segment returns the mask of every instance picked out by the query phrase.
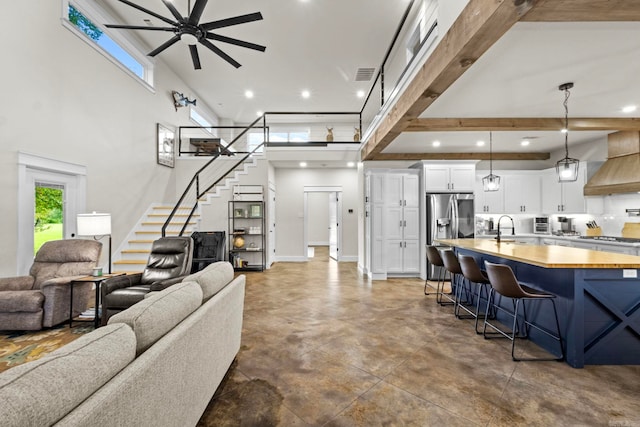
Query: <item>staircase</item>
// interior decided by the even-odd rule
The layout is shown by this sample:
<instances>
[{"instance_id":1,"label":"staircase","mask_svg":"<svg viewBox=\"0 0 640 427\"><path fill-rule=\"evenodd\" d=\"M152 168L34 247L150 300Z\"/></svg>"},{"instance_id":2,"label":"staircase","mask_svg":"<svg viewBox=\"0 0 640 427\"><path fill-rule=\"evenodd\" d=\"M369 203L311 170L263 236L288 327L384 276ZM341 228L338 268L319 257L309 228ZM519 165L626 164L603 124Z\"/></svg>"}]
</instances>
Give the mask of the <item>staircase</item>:
<instances>
[{"instance_id":1,"label":"staircase","mask_svg":"<svg viewBox=\"0 0 640 427\"><path fill-rule=\"evenodd\" d=\"M142 272L146 266L152 243L162 236L162 228L174 207L169 205L154 205L149 208L129 234L121 250L113 252L113 272ZM190 235L195 231L199 230L200 218L200 205L215 203L219 199L225 196L229 198L235 184L239 182L241 176L249 174L249 170L256 166L258 160L264 158L263 154L259 155L254 154L251 158L244 162L241 168L235 171L199 199L199 205L184 231L183 235ZM193 206L185 206L179 208L174 216L174 220L167 227L166 236L178 236L185 220L188 216ZM227 208L225 200L224 205L225 213ZM225 221L224 229L228 228Z\"/></svg>"}]
</instances>

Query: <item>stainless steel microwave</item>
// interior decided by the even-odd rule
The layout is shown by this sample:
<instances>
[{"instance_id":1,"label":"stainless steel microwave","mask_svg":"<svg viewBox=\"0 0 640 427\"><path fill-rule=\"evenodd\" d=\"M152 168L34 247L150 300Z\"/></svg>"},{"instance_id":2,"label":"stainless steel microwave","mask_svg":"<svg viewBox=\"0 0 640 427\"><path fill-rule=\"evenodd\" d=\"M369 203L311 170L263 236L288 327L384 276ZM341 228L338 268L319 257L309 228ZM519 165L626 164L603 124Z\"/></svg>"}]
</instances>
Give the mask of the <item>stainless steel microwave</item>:
<instances>
[{"instance_id":1,"label":"stainless steel microwave","mask_svg":"<svg viewBox=\"0 0 640 427\"><path fill-rule=\"evenodd\" d=\"M533 229L534 233L539 234L549 234L551 230L550 231L550 226L549 217L535 217L534 220L534 225Z\"/></svg>"}]
</instances>

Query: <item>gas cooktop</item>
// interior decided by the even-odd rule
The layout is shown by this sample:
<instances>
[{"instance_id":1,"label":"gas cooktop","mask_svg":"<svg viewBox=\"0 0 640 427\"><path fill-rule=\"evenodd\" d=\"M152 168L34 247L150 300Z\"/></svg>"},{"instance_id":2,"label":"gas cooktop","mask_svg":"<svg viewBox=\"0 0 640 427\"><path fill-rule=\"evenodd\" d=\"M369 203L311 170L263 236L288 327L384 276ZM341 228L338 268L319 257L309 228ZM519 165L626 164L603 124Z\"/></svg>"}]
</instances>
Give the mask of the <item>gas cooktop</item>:
<instances>
[{"instance_id":1,"label":"gas cooktop","mask_svg":"<svg viewBox=\"0 0 640 427\"><path fill-rule=\"evenodd\" d=\"M636 238L629 238L613 236L580 236L580 238L585 239L590 239L595 240L615 242L634 243L640 243L640 239Z\"/></svg>"}]
</instances>

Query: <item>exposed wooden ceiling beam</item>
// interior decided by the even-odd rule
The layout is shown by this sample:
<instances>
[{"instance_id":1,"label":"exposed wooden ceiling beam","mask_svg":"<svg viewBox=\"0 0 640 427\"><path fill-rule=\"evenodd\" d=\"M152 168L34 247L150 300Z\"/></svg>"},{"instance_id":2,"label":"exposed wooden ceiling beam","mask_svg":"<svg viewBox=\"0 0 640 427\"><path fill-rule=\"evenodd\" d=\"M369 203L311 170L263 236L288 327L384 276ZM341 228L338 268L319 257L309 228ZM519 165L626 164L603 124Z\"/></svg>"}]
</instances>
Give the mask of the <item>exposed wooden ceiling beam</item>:
<instances>
[{"instance_id":1,"label":"exposed wooden ceiling beam","mask_svg":"<svg viewBox=\"0 0 640 427\"><path fill-rule=\"evenodd\" d=\"M395 104L386 114L375 131L369 136L361 151L361 158L366 161L376 157L399 135L406 130L425 131L416 127L415 119L457 80L477 58L482 55L518 21L576 22L581 21L640 21L640 10L636 0L508 0L498 1L470 0L465 8ZM572 119L569 127L573 130L637 130L636 119ZM547 130L558 129L557 118L546 124L538 123L539 128L521 122L521 127L510 126L507 121L503 130L525 129L532 130ZM464 130L501 130L495 127L490 128L481 126L476 129L468 125ZM462 130L430 128L429 130ZM619 120L618 124L614 126L612 120ZM581 124L579 120L589 120Z\"/></svg>"},{"instance_id":2,"label":"exposed wooden ceiling beam","mask_svg":"<svg viewBox=\"0 0 640 427\"><path fill-rule=\"evenodd\" d=\"M437 132L460 131L514 131L518 130L555 131L564 128L564 118L421 118L412 120L404 130L408 132ZM569 118L569 129L573 131L631 131L640 130L640 118Z\"/></svg>"},{"instance_id":3,"label":"exposed wooden ceiling beam","mask_svg":"<svg viewBox=\"0 0 640 427\"><path fill-rule=\"evenodd\" d=\"M517 7L509 0L500 1L470 0L459 16L417 73L407 88L386 114L377 128L368 138L361 152L361 159L370 160L375 154L380 153L409 125L410 121L418 117L431 103L463 74L475 60L483 54L517 22L523 14L531 9L533 2L527 2Z\"/></svg>"},{"instance_id":4,"label":"exposed wooden ceiling beam","mask_svg":"<svg viewBox=\"0 0 640 427\"><path fill-rule=\"evenodd\" d=\"M636 21L640 20L640 11L637 1L623 0L538 0L534 6L521 20L524 21L557 22L600 21Z\"/></svg>"},{"instance_id":5,"label":"exposed wooden ceiling beam","mask_svg":"<svg viewBox=\"0 0 640 427\"><path fill-rule=\"evenodd\" d=\"M376 153L369 160L455 160L490 160L490 153L481 153ZM549 152L536 153L532 152L528 153L495 152L491 154L491 160L547 160L551 157Z\"/></svg>"}]
</instances>

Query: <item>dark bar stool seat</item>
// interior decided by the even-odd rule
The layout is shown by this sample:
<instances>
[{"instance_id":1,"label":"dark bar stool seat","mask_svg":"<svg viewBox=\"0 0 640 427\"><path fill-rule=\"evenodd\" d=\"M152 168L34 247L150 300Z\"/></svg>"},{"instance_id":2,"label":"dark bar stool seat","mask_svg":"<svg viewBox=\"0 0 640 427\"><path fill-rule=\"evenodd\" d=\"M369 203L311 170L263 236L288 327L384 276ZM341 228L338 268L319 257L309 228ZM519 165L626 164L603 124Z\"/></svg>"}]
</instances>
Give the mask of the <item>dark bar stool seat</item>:
<instances>
[{"instance_id":1,"label":"dark bar stool seat","mask_svg":"<svg viewBox=\"0 0 640 427\"><path fill-rule=\"evenodd\" d=\"M448 294L444 293L444 282L446 270L440 253L437 247L431 245L427 245L426 250L428 260L431 264L440 268L437 281L436 290L436 300L438 304L442 305L446 305L453 304L454 300L450 298ZM425 280L425 295L429 295L426 291L427 283ZM448 299L450 301L443 301L443 297Z\"/></svg>"},{"instance_id":2,"label":"dark bar stool seat","mask_svg":"<svg viewBox=\"0 0 640 427\"><path fill-rule=\"evenodd\" d=\"M511 355L514 361L537 361L564 360L564 352L555 302L555 295L533 289L519 283L511 268L507 265L491 263L485 260L486 271L491 285L484 322L483 333L486 337L486 327L490 327L498 333L512 341ZM560 357L546 358L515 358L515 346L516 338L528 338L530 326L559 342ZM556 332L550 331L534 324L527 320L525 302L532 300L551 302L555 319ZM511 332L506 332L489 322L487 314L491 306L513 317L513 322ZM514 301L514 308L513 313L495 304L494 297L496 293ZM518 316L519 306L522 301L524 335L518 335Z\"/></svg>"},{"instance_id":3,"label":"dark bar stool seat","mask_svg":"<svg viewBox=\"0 0 640 427\"><path fill-rule=\"evenodd\" d=\"M479 318L479 311L480 301L484 290L485 298L489 299L489 293L486 289L490 284L489 278L487 276L480 268L473 257L468 255L459 255L458 258L463 275L468 282L476 284L475 295L476 302L475 307L475 312L473 312L463 305L461 307L471 315L475 320L475 330L477 334L482 333L478 330Z\"/></svg>"}]
</instances>

